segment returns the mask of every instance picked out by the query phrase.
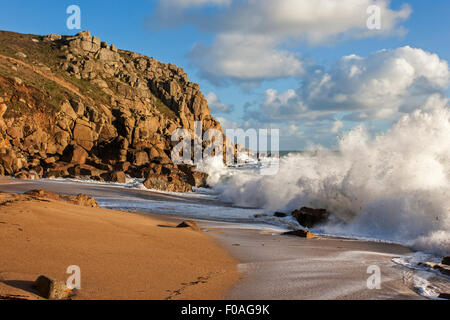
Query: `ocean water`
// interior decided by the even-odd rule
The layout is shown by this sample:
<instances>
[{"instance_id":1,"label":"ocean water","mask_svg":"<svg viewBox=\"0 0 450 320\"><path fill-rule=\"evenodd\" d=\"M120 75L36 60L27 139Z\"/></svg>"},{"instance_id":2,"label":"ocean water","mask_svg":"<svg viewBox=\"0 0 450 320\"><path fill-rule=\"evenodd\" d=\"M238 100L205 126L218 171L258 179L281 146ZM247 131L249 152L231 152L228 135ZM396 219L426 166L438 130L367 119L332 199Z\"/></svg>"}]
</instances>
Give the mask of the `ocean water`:
<instances>
[{"instance_id":1,"label":"ocean water","mask_svg":"<svg viewBox=\"0 0 450 320\"><path fill-rule=\"evenodd\" d=\"M197 168L210 174L209 182L213 187L214 195L222 202L241 207L258 208L266 212L283 211L289 212L304 206L327 209L333 216L327 224L317 227L314 231L329 234L376 239L401 243L418 250L443 255L450 255L450 108L446 106L438 106L415 112L402 118L388 131L372 137L364 127L359 127L343 135L338 144L338 150L319 149L314 152L290 153L281 157L278 173L270 176L260 175L258 166L265 165L252 163L243 168L226 168L219 159L210 159ZM279 223L286 223L285 219L280 219Z\"/></svg>"}]
</instances>

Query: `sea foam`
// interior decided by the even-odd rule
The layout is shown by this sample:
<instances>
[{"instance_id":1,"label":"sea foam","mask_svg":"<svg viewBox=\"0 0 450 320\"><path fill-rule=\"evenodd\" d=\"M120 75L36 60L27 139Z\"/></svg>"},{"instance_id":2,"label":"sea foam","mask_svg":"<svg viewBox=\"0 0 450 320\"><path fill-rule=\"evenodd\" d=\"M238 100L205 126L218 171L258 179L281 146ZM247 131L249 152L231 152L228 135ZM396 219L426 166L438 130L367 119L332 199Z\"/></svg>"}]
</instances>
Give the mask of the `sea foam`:
<instances>
[{"instance_id":1,"label":"sea foam","mask_svg":"<svg viewBox=\"0 0 450 320\"><path fill-rule=\"evenodd\" d=\"M374 137L362 126L356 128L346 133L338 140L338 151L323 148L310 153L291 154L281 159L279 173L273 176L262 176L254 170L240 170L225 168L218 159L202 164L200 169L209 173L211 178L209 182L220 195L221 199L239 206L262 208L268 210L293 210L305 206L317 208L325 208L332 213L332 219L319 229L327 233L374 238L404 243L418 250L427 251L442 255L450 255L450 107L444 104L433 107L423 108L403 117L387 131Z\"/></svg>"}]
</instances>

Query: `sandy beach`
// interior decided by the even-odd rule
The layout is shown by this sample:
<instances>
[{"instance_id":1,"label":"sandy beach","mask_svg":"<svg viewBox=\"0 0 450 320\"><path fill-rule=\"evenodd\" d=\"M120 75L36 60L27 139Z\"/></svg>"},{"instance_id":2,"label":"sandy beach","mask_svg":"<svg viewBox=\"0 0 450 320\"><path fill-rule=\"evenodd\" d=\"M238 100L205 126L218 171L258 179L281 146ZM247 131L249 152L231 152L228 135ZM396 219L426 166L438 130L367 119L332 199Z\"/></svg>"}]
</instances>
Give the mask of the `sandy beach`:
<instances>
[{"instance_id":1,"label":"sandy beach","mask_svg":"<svg viewBox=\"0 0 450 320\"><path fill-rule=\"evenodd\" d=\"M172 228L177 224L169 224L165 221L139 215L103 209L82 207L58 201L31 198L21 195L13 195L2 193L0 197L0 278L0 296L6 297L11 296L27 299L40 299L31 286L33 281L41 274L55 279L64 280L69 276L66 272L67 266L76 265L81 268L81 289L73 299L223 299L228 288L238 279L236 260L219 247L205 234L188 229Z\"/></svg>"}]
</instances>

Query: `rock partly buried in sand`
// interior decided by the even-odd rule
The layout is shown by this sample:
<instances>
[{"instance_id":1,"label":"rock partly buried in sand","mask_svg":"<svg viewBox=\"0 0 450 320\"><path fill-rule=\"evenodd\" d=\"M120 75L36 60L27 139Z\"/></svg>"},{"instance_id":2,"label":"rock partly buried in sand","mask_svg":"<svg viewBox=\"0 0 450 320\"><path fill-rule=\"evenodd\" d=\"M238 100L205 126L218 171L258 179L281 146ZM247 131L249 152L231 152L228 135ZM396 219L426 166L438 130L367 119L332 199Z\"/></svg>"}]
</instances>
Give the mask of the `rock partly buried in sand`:
<instances>
[{"instance_id":1,"label":"rock partly buried in sand","mask_svg":"<svg viewBox=\"0 0 450 320\"><path fill-rule=\"evenodd\" d=\"M287 217L287 214L285 213L279 212L275 212L274 215L276 217L282 218Z\"/></svg>"},{"instance_id":2,"label":"rock partly buried in sand","mask_svg":"<svg viewBox=\"0 0 450 320\"><path fill-rule=\"evenodd\" d=\"M201 229L197 224L195 221L189 220L185 220L187 221L184 221L177 226L177 228L190 228L196 231L201 231Z\"/></svg>"},{"instance_id":3,"label":"rock partly buried in sand","mask_svg":"<svg viewBox=\"0 0 450 320\"><path fill-rule=\"evenodd\" d=\"M98 208L98 203L95 199L84 194L80 194L76 196L70 196L69 199L70 200L81 206L96 208Z\"/></svg>"},{"instance_id":4,"label":"rock partly buried in sand","mask_svg":"<svg viewBox=\"0 0 450 320\"><path fill-rule=\"evenodd\" d=\"M442 293L440 294L439 294L438 298L443 299L445 299L450 300L450 293Z\"/></svg>"},{"instance_id":5,"label":"rock partly buried in sand","mask_svg":"<svg viewBox=\"0 0 450 320\"><path fill-rule=\"evenodd\" d=\"M308 239L316 238L318 237L314 234L306 230L301 230L301 229L299 230L291 231L283 233L283 235L288 235L300 237Z\"/></svg>"},{"instance_id":6,"label":"rock partly buried in sand","mask_svg":"<svg viewBox=\"0 0 450 320\"><path fill-rule=\"evenodd\" d=\"M443 264L441 264L430 262L419 262L418 265L436 270L448 276L450 276L450 268L447 266Z\"/></svg>"},{"instance_id":7,"label":"rock partly buried in sand","mask_svg":"<svg viewBox=\"0 0 450 320\"><path fill-rule=\"evenodd\" d=\"M299 224L305 227L310 228L314 227L316 225L327 221L328 217L328 213L326 209L315 209L304 207L299 210L296 210L292 212L292 216L299 222Z\"/></svg>"},{"instance_id":8,"label":"rock partly buried in sand","mask_svg":"<svg viewBox=\"0 0 450 320\"><path fill-rule=\"evenodd\" d=\"M164 191L177 192L192 192L192 186L183 178L179 172L176 174L171 172L169 176L162 173L158 175L151 173L147 176L143 184L147 189L160 190ZM176 171L176 169L167 169L169 170Z\"/></svg>"},{"instance_id":9,"label":"rock partly buried in sand","mask_svg":"<svg viewBox=\"0 0 450 320\"><path fill-rule=\"evenodd\" d=\"M254 214L254 218L258 218L257 219L268 217L268 215L266 214Z\"/></svg>"},{"instance_id":10,"label":"rock partly buried in sand","mask_svg":"<svg viewBox=\"0 0 450 320\"><path fill-rule=\"evenodd\" d=\"M60 200L60 196L56 194L49 191L36 189L35 190L31 190L24 193L26 195L42 198L56 200Z\"/></svg>"},{"instance_id":11,"label":"rock partly buried in sand","mask_svg":"<svg viewBox=\"0 0 450 320\"><path fill-rule=\"evenodd\" d=\"M446 276L450 276L450 268L449 268L446 266L438 264L437 264L433 266L433 269L437 270L443 274L448 275Z\"/></svg>"},{"instance_id":12,"label":"rock partly buried in sand","mask_svg":"<svg viewBox=\"0 0 450 320\"><path fill-rule=\"evenodd\" d=\"M450 256L445 257L443 258L441 263L444 265L450 266Z\"/></svg>"},{"instance_id":13,"label":"rock partly buried in sand","mask_svg":"<svg viewBox=\"0 0 450 320\"><path fill-rule=\"evenodd\" d=\"M39 190L31 190L25 193L25 195L33 196L35 197L54 200L60 201L64 201L75 204L81 206L96 208L98 207L98 203L95 199L84 194L80 194L76 196L68 195L58 195L52 192L44 190Z\"/></svg>"},{"instance_id":14,"label":"rock partly buried in sand","mask_svg":"<svg viewBox=\"0 0 450 320\"><path fill-rule=\"evenodd\" d=\"M54 300L64 300L69 298L72 293L72 290L68 288L64 282L56 280L51 279L45 276L39 276L33 285L44 298Z\"/></svg>"}]
</instances>

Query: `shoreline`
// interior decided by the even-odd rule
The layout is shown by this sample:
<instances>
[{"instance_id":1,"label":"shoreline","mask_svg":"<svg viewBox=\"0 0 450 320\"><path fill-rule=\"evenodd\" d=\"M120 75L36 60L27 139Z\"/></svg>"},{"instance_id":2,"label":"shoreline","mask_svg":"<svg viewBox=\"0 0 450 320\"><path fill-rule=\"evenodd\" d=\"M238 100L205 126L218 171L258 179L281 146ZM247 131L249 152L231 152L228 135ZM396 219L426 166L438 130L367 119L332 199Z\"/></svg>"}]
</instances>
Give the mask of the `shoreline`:
<instances>
[{"instance_id":1,"label":"shoreline","mask_svg":"<svg viewBox=\"0 0 450 320\"><path fill-rule=\"evenodd\" d=\"M134 193L131 195L148 200L164 200L182 203L186 201L204 204L210 204L212 200L208 200L193 198L189 198L183 193L166 192L155 190L143 190L136 188L128 188L124 185L119 184L101 183L90 181L63 180L59 179L53 180L24 180L12 178L5 179L4 177L0 177L0 191L9 192L4 190L2 185L8 184L13 185L10 189L14 192L21 193L33 189L41 189L57 193L76 195L81 192L95 198L100 197L111 197L115 195L123 195L127 193ZM206 223L220 223L241 225L260 226L264 226L269 228L278 229L282 232L292 230L285 227L265 220L247 219L240 221L227 221L198 217L194 217L181 214L174 214L144 211L139 208L134 209L112 208L104 208L116 211L122 211L169 221L188 219L199 221ZM338 235L311 231L322 238L341 240L348 240L401 246L415 252L417 251L400 242L368 237L345 235ZM28 184L29 187L23 186ZM228 205L223 206L228 208Z\"/></svg>"},{"instance_id":2,"label":"shoreline","mask_svg":"<svg viewBox=\"0 0 450 320\"><path fill-rule=\"evenodd\" d=\"M389 242L354 239L319 235L319 239L306 239L281 235L281 228L262 222L248 223L212 221L200 219L193 219L203 228L205 238L225 253L234 261L235 277L227 289L223 291L218 299L272 300L285 299L293 300L306 299L425 299L417 290L415 280L418 272L394 263L391 258L412 254L414 251L400 244ZM178 216L136 211L130 212L118 211L132 219L147 219L166 225L173 226L185 219L192 219ZM368 277L367 268L372 265L380 266L382 288L378 290L368 290L366 285ZM91 191L100 194L113 192L108 188L79 185L72 191L83 191L87 194ZM28 181L16 181L23 184L14 186L14 192L38 188L43 185L38 181L33 183L23 183ZM132 193L141 195L142 191L114 188L114 194L127 194ZM165 200L169 198L180 201L177 196L161 194L161 198ZM160 195L149 192L144 196L156 200ZM74 185L62 188L62 193ZM442 287L448 289L448 280ZM54 188L63 186L59 183ZM4 185L0 190L6 190Z\"/></svg>"},{"instance_id":3,"label":"shoreline","mask_svg":"<svg viewBox=\"0 0 450 320\"><path fill-rule=\"evenodd\" d=\"M255 300L323 300L327 299L336 300L408 299L426 299L412 290L412 283L404 283L404 276L413 272L393 263L392 258L412 253L408 248L399 245L347 239L338 239L323 237L316 239L305 239L292 236L287 236L268 231L231 229L224 233L218 233L214 234L220 244L225 248L236 258L241 261L238 268L243 274L243 280L233 286L232 290L228 293L227 298L234 300L246 299ZM372 275L367 273L368 267L374 265L379 266L381 273L381 289L372 290L367 287L367 280Z\"/></svg>"}]
</instances>

